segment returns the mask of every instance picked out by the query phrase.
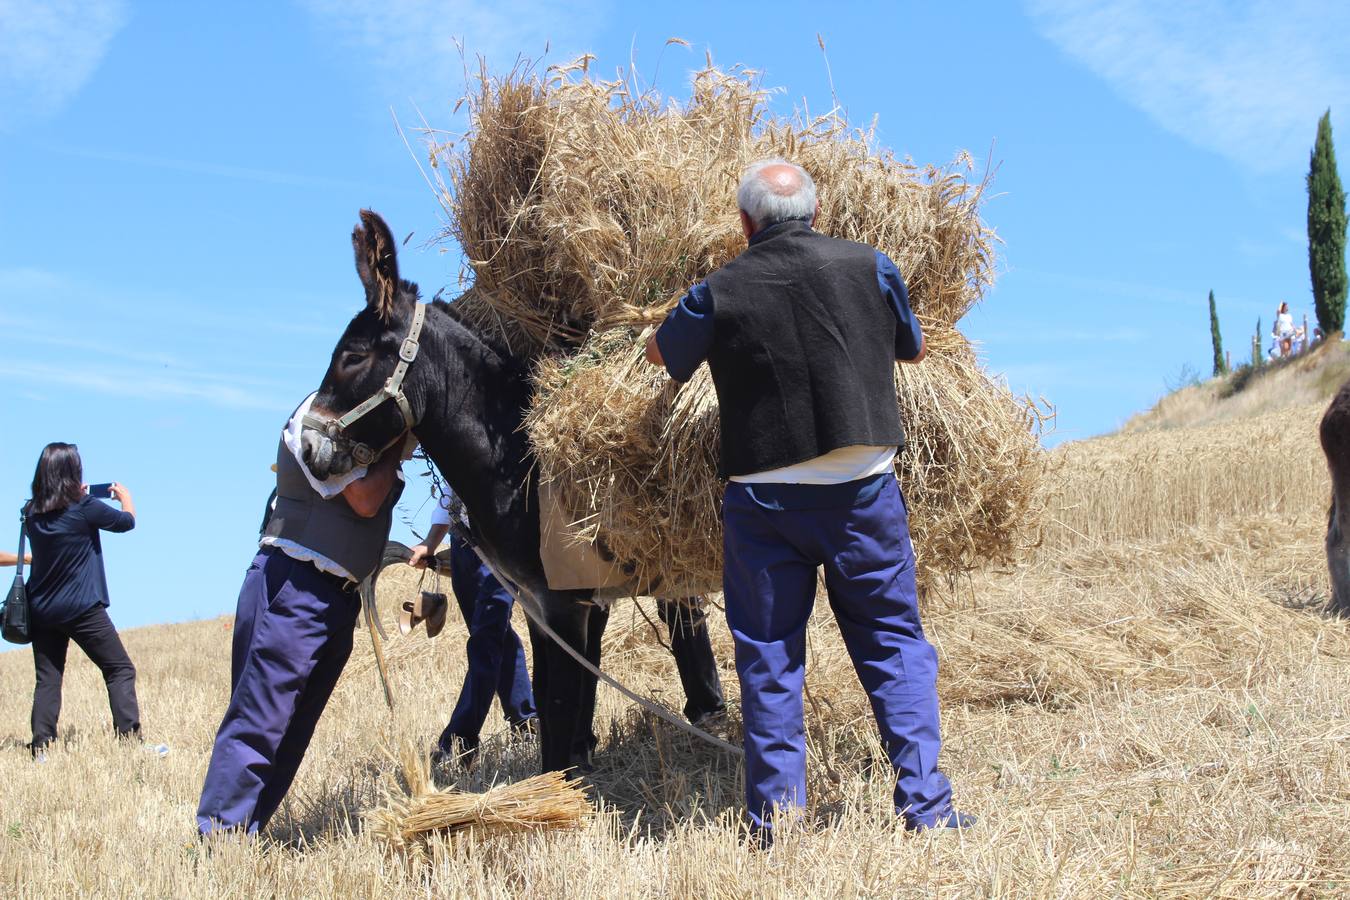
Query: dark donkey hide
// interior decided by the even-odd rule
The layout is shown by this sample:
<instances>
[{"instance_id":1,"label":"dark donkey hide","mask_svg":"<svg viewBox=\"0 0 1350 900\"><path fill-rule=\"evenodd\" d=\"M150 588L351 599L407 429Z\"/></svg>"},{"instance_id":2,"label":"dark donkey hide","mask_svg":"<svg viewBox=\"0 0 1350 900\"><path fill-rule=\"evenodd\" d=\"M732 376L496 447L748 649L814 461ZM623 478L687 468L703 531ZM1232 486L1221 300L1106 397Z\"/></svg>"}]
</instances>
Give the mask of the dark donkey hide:
<instances>
[{"instance_id":1,"label":"dark donkey hide","mask_svg":"<svg viewBox=\"0 0 1350 900\"><path fill-rule=\"evenodd\" d=\"M521 424L531 396L526 367L470 330L457 318L452 305L437 301L429 304L418 355L405 377L404 389L417 422L413 431L434 464L468 509L475 540L482 554L520 589L523 600L581 655L598 664L600 638L606 616L590 603L592 591L550 591L539 555L539 521L534 460ZM380 391L394 369L418 299L418 286L399 278L395 242L384 220L367 209L352 236L358 273L366 291L366 306L350 322L336 346L311 412L320 419L335 419ZM533 651L535 696L540 712L541 754L544 771L588 766L594 739L591 729L596 679L533 625L530 630ZM344 442L307 427L302 440L307 466L321 479L351 471L355 463ZM346 437L380 448L405 428L395 403L388 401L354 424Z\"/></svg>"},{"instance_id":2,"label":"dark donkey hide","mask_svg":"<svg viewBox=\"0 0 1350 900\"><path fill-rule=\"evenodd\" d=\"M1320 423L1319 436L1327 460L1332 482L1332 495L1326 540L1326 550L1332 594L1329 606L1329 612L1350 618L1350 381L1346 381L1332 399Z\"/></svg>"}]
</instances>

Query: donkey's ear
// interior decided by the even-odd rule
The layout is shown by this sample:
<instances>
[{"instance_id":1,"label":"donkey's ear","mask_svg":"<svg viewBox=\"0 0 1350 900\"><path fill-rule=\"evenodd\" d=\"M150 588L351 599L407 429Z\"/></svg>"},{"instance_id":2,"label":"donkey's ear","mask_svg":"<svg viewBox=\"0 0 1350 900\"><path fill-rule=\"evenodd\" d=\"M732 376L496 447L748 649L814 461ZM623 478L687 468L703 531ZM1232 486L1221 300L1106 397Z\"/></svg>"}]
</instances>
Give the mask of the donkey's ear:
<instances>
[{"instance_id":1,"label":"donkey's ear","mask_svg":"<svg viewBox=\"0 0 1350 900\"><path fill-rule=\"evenodd\" d=\"M383 320L389 320L393 313L400 283L396 255L396 243L388 226L378 214L364 208L360 213L361 223L353 231L352 240L358 274L364 286L368 306L376 311Z\"/></svg>"}]
</instances>

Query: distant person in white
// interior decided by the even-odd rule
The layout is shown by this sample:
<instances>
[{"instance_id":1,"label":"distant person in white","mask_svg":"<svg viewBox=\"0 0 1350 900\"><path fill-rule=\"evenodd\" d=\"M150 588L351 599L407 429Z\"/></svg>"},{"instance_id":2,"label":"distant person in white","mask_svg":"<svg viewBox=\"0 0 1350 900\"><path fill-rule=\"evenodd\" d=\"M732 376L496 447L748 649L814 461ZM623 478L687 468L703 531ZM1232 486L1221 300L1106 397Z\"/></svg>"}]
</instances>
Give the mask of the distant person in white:
<instances>
[{"instance_id":1,"label":"distant person in white","mask_svg":"<svg viewBox=\"0 0 1350 900\"><path fill-rule=\"evenodd\" d=\"M1278 308L1276 317L1272 332L1279 342L1281 356L1289 356L1292 352L1292 345L1295 334L1295 327L1293 318L1289 311L1288 302L1282 302Z\"/></svg>"}]
</instances>

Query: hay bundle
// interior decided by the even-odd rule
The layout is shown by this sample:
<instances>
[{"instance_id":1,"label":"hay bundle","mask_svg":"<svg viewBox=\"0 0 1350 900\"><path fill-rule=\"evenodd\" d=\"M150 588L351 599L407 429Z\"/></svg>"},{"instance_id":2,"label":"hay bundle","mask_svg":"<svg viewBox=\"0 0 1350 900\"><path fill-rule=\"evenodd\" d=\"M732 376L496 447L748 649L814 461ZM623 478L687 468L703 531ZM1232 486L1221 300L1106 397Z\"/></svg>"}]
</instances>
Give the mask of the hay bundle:
<instances>
[{"instance_id":1,"label":"hay bundle","mask_svg":"<svg viewBox=\"0 0 1350 900\"><path fill-rule=\"evenodd\" d=\"M744 249L734 194L740 171L752 160L780 154L803 165L817 183L821 204L819 231L879 247L900 265L930 346L929 362L896 374L910 448L899 464L925 573L963 571L979 561L1006 561L1031 540L1040 514L1036 490L1044 465L1037 438L1039 416L980 370L970 345L954 326L992 280L994 236L977 215L984 184L967 180L968 158L951 167L920 169L875 146L872 132L852 130L839 115L787 120L771 116L753 73L708 68L695 75L691 100L679 106L624 82L591 79L583 62L538 78L519 71L499 80L484 78L472 103L473 130L463 147L434 146L432 159L451 171L443 199L452 223L446 234L462 247L473 274L473 288L455 303L467 321L502 338L516 353L537 359L537 396L527 424L544 479L553 482L577 517L569 537L582 542L601 540L624 562L636 565L641 585L716 585L721 569L716 399L705 370L681 388L641 360L644 327L659 321L676 297Z\"/></svg>"},{"instance_id":2,"label":"hay bundle","mask_svg":"<svg viewBox=\"0 0 1350 900\"><path fill-rule=\"evenodd\" d=\"M422 855L428 839L435 835L446 835L471 829L479 837L526 831L575 828L584 823L593 810L581 782L567 780L563 773L551 772L491 789L481 794L436 789L432 783L426 759L410 745L404 747L400 761L407 792L390 792L385 806L367 814L372 833L384 840L392 851L414 857Z\"/></svg>"},{"instance_id":3,"label":"hay bundle","mask_svg":"<svg viewBox=\"0 0 1350 900\"><path fill-rule=\"evenodd\" d=\"M544 479L554 484L567 508L591 512L574 523L571 538L585 543L600 540L620 559L637 565L636 582L657 591L661 585L717 585L721 570L720 485L716 473L720 429L715 394L705 366L684 386L677 385L643 359L643 342L627 330L600 333L573 356L546 359L537 368L538 395L527 421ZM1009 563L1029 539L1028 525L1040 515L1039 475L1046 465L1034 433L1034 413L981 371L968 347L956 346L935 354L919 367L898 367L896 379L907 436L907 451L898 458L898 475L905 492L922 579L967 570L981 561Z\"/></svg>"},{"instance_id":4,"label":"hay bundle","mask_svg":"<svg viewBox=\"0 0 1350 900\"><path fill-rule=\"evenodd\" d=\"M473 129L466 146L433 145L433 163L451 170L442 198L451 222L445 236L459 243L473 273L473 290L458 302L473 322L502 332L521 355L577 347L593 330L654 321L689 286L740 253L744 247L734 195L740 172L751 161L770 156L787 156L811 172L822 206L816 225L825 233L870 244L887 252L905 274L913 305L928 328L949 329L976 301L992 277L994 235L977 217L984 184L965 179L966 156L949 168L919 168L875 146L872 132L853 131L837 114L803 121L771 117L753 73L706 69L696 74L689 102L671 106L656 92L634 93L627 82L590 79L584 61L537 79L518 71L502 79L483 78L472 102Z\"/></svg>"}]
</instances>

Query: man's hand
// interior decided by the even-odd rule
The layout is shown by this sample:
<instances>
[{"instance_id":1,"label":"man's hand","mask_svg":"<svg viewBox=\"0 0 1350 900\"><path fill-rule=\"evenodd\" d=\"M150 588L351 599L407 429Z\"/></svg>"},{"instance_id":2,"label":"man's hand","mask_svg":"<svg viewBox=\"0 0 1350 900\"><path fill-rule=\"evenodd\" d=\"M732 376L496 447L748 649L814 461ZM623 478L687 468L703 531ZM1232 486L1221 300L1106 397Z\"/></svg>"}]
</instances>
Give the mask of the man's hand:
<instances>
[{"instance_id":1,"label":"man's hand","mask_svg":"<svg viewBox=\"0 0 1350 900\"><path fill-rule=\"evenodd\" d=\"M343 490L342 495L356 514L364 518L373 517L379 512L395 481L401 464L400 451L390 447L375 463L368 467L366 475L350 484Z\"/></svg>"},{"instance_id":2,"label":"man's hand","mask_svg":"<svg viewBox=\"0 0 1350 900\"><path fill-rule=\"evenodd\" d=\"M919 350L917 355L911 359L905 360L897 360L903 364L916 364L922 362L925 358L927 354L926 336L921 339Z\"/></svg>"},{"instance_id":3,"label":"man's hand","mask_svg":"<svg viewBox=\"0 0 1350 900\"><path fill-rule=\"evenodd\" d=\"M425 540L411 548L412 555L408 563L418 569L424 569L428 567L430 558L434 555L449 531L449 526L444 524L431 525Z\"/></svg>"},{"instance_id":4,"label":"man's hand","mask_svg":"<svg viewBox=\"0 0 1350 900\"><path fill-rule=\"evenodd\" d=\"M645 359L651 364L664 367L664 361L658 344L656 338L656 334L654 331L647 341L645 349Z\"/></svg>"}]
</instances>

